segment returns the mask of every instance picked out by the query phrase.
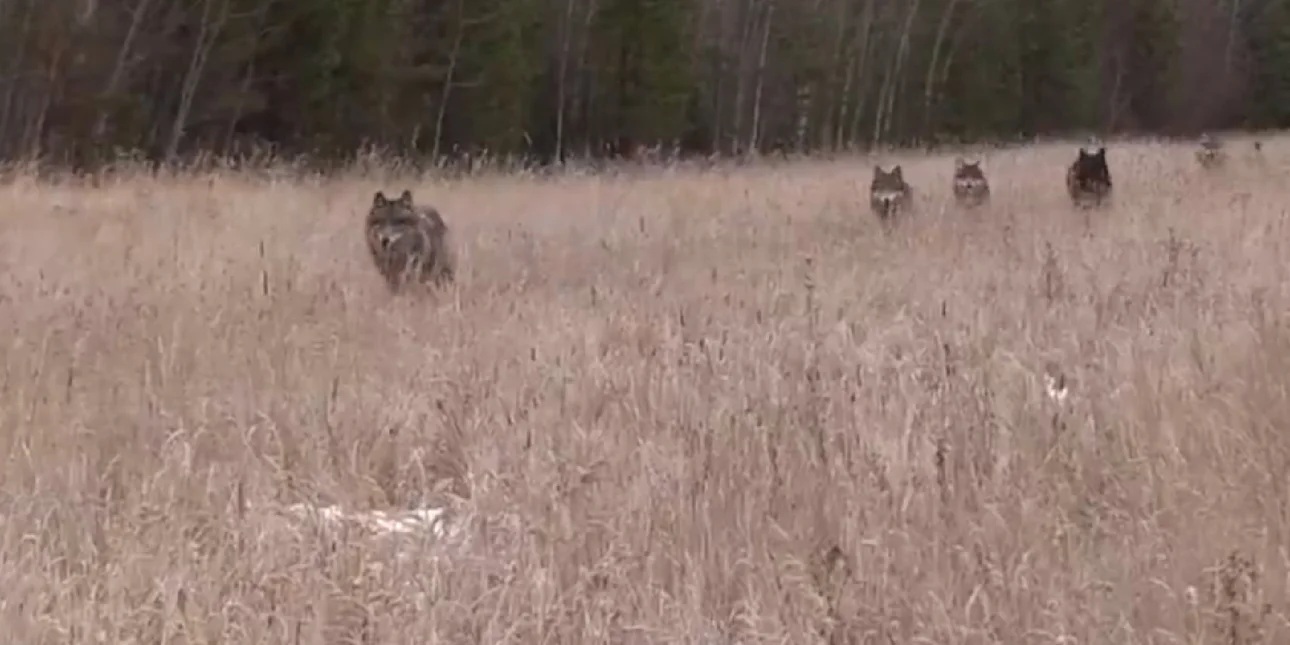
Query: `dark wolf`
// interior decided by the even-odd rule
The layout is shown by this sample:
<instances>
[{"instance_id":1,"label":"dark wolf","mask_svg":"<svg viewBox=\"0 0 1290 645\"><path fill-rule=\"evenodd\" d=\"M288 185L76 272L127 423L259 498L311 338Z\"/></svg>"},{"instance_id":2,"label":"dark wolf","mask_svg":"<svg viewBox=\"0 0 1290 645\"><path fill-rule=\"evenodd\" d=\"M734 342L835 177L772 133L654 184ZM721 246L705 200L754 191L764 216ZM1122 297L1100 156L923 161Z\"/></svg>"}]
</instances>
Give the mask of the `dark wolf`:
<instances>
[{"instance_id":1,"label":"dark wolf","mask_svg":"<svg viewBox=\"0 0 1290 645\"><path fill-rule=\"evenodd\" d=\"M1081 147L1077 158L1068 169L1066 183L1069 194L1076 206L1086 208L1103 205L1109 200L1112 190L1112 178L1107 164L1105 147L1100 147L1093 153Z\"/></svg>"},{"instance_id":2,"label":"dark wolf","mask_svg":"<svg viewBox=\"0 0 1290 645\"><path fill-rule=\"evenodd\" d=\"M953 182L953 193L959 204L969 208L976 207L988 201L990 197L990 190L988 181L980 166L980 161L968 162L961 158L957 158L955 164L955 170Z\"/></svg>"},{"instance_id":3,"label":"dark wolf","mask_svg":"<svg viewBox=\"0 0 1290 645\"><path fill-rule=\"evenodd\" d=\"M871 184L871 208L881 221L888 221L895 217L898 213L908 208L911 197L912 190L909 184L904 180L901 166L896 165L889 171L885 171L879 166L875 165L873 177Z\"/></svg>"},{"instance_id":4,"label":"dark wolf","mask_svg":"<svg viewBox=\"0 0 1290 645\"><path fill-rule=\"evenodd\" d=\"M448 243L448 229L440 213L434 207L414 205L411 192L405 189L399 198L390 200L381 191L375 194L365 225L366 241L376 267L386 281L391 291L396 293L412 283L439 285L453 281L455 272L455 259Z\"/></svg>"},{"instance_id":5,"label":"dark wolf","mask_svg":"<svg viewBox=\"0 0 1290 645\"><path fill-rule=\"evenodd\" d=\"M1221 141L1211 137L1207 132L1201 135L1199 142L1199 148L1196 152L1196 157L1200 165L1204 168L1209 169L1213 169L1223 165L1226 160L1226 152Z\"/></svg>"}]
</instances>

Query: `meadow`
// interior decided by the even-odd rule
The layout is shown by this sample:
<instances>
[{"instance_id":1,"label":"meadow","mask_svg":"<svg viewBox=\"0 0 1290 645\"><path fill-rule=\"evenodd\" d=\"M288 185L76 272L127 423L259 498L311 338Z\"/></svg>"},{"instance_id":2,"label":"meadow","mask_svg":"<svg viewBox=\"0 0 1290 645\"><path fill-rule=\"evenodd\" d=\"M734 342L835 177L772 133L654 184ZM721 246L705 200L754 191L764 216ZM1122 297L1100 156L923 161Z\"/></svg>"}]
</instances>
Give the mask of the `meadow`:
<instances>
[{"instance_id":1,"label":"meadow","mask_svg":"<svg viewBox=\"0 0 1290 645\"><path fill-rule=\"evenodd\" d=\"M5 343L0 405L0 629L13 643L289 643L1072 644L1277 643L1290 641L1290 293L1287 282L1290 140L1266 139L1260 154L1235 141L1225 168L1202 171L1190 145L1142 141L1108 144L1116 191L1109 209L1075 211L1062 183L1077 143L983 150L992 203L965 213L950 198L954 153L903 153L730 168L547 178L487 173L451 181L364 168L328 179L254 177L229 171L169 176L124 173L95 185L15 174L0 183L0 325ZM375 192L407 189L445 215L459 262L457 282L438 292L391 297L363 247L362 220ZM900 162L915 191L916 212L885 233L867 207L872 164ZM434 508L435 526L412 511Z\"/></svg>"}]
</instances>

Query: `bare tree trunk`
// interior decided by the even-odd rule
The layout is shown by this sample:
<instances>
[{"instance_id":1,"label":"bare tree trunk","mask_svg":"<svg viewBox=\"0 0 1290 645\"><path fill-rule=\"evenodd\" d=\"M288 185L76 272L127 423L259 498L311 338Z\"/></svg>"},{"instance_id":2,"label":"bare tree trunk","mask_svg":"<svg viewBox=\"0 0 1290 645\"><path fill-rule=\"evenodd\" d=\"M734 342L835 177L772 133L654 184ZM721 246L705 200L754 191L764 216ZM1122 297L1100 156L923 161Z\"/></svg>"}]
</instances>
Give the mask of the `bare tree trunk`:
<instances>
[{"instance_id":1,"label":"bare tree trunk","mask_svg":"<svg viewBox=\"0 0 1290 645\"><path fill-rule=\"evenodd\" d=\"M574 0L566 0L566 10L562 27L564 31L562 40L557 82L555 159L562 164L564 160L564 146L567 72L572 39L573 23Z\"/></svg>"},{"instance_id":2,"label":"bare tree trunk","mask_svg":"<svg viewBox=\"0 0 1290 645\"><path fill-rule=\"evenodd\" d=\"M0 104L0 137L4 137L4 140L11 140L8 136L13 110L14 101L19 85L19 78L26 60L27 47L26 43L27 37L31 30L31 25L35 8L35 0L32 0L26 4L22 26L17 39L17 49L10 69L9 82L3 100Z\"/></svg>"},{"instance_id":3,"label":"bare tree trunk","mask_svg":"<svg viewBox=\"0 0 1290 645\"><path fill-rule=\"evenodd\" d=\"M875 147L881 142L881 136L884 131L885 106L887 105L887 97L891 86L895 63L893 62L884 76L878 95L877 108L875 113L872 134L870 140L871 147Z\"/></svg>"},{"instance_id":4,"label":"bare tree trunk","mask_svg":"<svg viewBox=\"0 0 1290 645\"><path fill-rule=\"evenodd\" d=\"M178 153L178 147L183 137L195 95L211 49L221 32L228 17L228 0L224 0L218 17L212 25L210 13L214 0L207 0L203 4L201 25L190 63L183 82L179 105L167 141L163 158L168 163L173 163Z\"/></svg>"},{"instance_id":5,"label":"bare tree trunk","mask_svg":"<svg viewBox=\"0 0 1290 645\"><path fill-rule=\"evenodd\" d=\"M913 0L907 15L895 56L884 83L883 95L880 99L879 114L875 121L874 144L884 141L891 128L891 116L894 112L897 92L897 86L904 73L904 65L907 54L910 34L914 20L917 15L919 7L919 0Z\"/></svg>"},{"instance_id":6,"label":"bare tree trunk","mask_svg":"<svg viewBox=\"0 0 1290 645\"><path fill-rule=\"evenodd\" d=\"M835 37L828 72L828 92L824 100L827 104L819 128L818 145L822 148L834 150L838 149L839 125L845 117L844 109L846 98L845 85L850 81L847 77L851 61L847 61L845 67L843 62L846 42L845 36L849 22L847 3L839 2L835 4L839 9L836 16Z\"/></svg>"},{"instance_id":7,"label":"bare tree trunk","mask_svg":"<svg viewBox=\"0 0 1290 645\"><path fill-rule=\"evenodd\" d=\"M1240 0L1232 0L1231 10L1229 20L1228 31L1225 45L1224 56L1223 79L1231 79L1231 70L1236 32L1238 28L1238 20L1240 7L1241 3Z\"/></svg>"},{"instance_id":8,"label":"bare tree trunk","mask_svg":"<svg viewBox=\"0 0 1290 645\"><path fill-rule=\"evenodd\" d=\"M742 0L715 0L716 11L718 15L714 49L717 53L711 62L711 73L713 77L713 125L711 154L720 155L726 151L727 131L727 120L735 117L728 113L730 108L728 63L728 44L733 38L733 34L739 27L737 19L730 16L736 12L729 8L731 4ZM735 77L735 87L738 88L741 79ZM738 110L737 102L733 110Z\"/></svg>"},{"instance_id":9,"label":"bare tree trunk","mask_svg":"<svg viewBox=\"0 0 1290 645\"><path fill-rule=\"evenodd\" d=\"M937 69L942 47L958 0L948 0L945 10L938 25L928 66L924 85L923 134L924 138L929 138L931 134L932 119L931 115L933 100L936 90Z\"/></svg>"},{"instance_id":10,"label":"bare tree trunk","mask_svg":"<svg viewBox=\"0 0 1290 645\"><path fill-rule=\"evenodd\" d=\"M849 132L847 125L851 119L853 111L858 100L853 97L853 88L857 63L856 57L848 57L846 67L844 71L844 80L839 99L838 117L835 125L834 144L834 149L844 149L848 140Z\"/></svg>"},{"instance_id":11,"label":"bare tree trunk","mask_svg":"<svg viewBox=\"0 0 1290 645\"><path fill-rule=\"evenodd\" d=\"M874 0L867 0L863 15L863 37L859 61L854 70L854 74L848 82L851 83L853 79L857 82L866 74L868 68L869 56L872 46L872 35L874 4ZM855 97L855 103L851 117L851 123L848 136L853 143L860 135L861 122L867 103L868 94L865 87L860 87Z\"/></svg>"},{"instance_id":12,"label":"bare tree trunk","mask_svg":"<svg viewBox=\"0 0 1290 645\"><path fill-rule=\"evenodd\" d=\"M950 73L960 44L959 39L955 38L951 38L948 42L942 57L941 67L938 71L938 82L942 87L948 82Z\"/></svg>"},{"instance_id":13,"label":"bare tree trunk","mask_svg":"<svg viewBox=\"0 0 1290 645\"><path fill-rule=\"evenodd\" d=\"M819 134L828 130L819 129L819 122L827 120L827 115L823 116L819 114L825 92L821 74L809 77L804 81L798 79L796 90L796 126L794 147L797 152L807 152L822 144L815 138L827 138ZM811 11L818 16L822 9L820 0L814 0ZM813 51L812 56L818 55Z\"/></svg>"},{"instance_id":14,"label":"bare tree trunk","mask_svg":"<svg viewBox=\"0 0 1290 645\"><path fill-rule=\"evenodd\" d=\"M254 60L255 53L258 48L266 26L270 1L266 0L260 3L256 23L256 30L250 46L251 58L239 87L239 91L233 115L227 126L222 147L223 153L227 155L232 147L233 139L237 125L243 116L247 96L256 71Z\"/></svg>"},{"instance_id":15,"label":"bare tree trunk","mask_svg":"<svg viewBox=\"0 0 1290 645\"><path fill-rule=\"evenodd\" d=\"M1127 109L1127 105L1129 101L1128 93L1123 91L1125 73L1123 61L1119 56L1115 58L1113 73L1114 82L1110 94L1107 113L1102 127L1103 133L1116 131L1119 127L1121 116Z\"/></svg>"},{"instance_id":16,"label":"bare tree trunk","mask_svg":"<svg viewBox=\"0 0 1290 645\"><path fill-rule=\"evenodd\" d=\"M464 12L464 6L465 0L457 0L456 25L453 44L451 49L444 88L441 94L437 115L431 159L437 164L440 157L444 122L448 104L450 100L459 55L465 29Z\"/></svg>"},{"instance_id":17,"label":"bare tree trunk","mask_svg":"<svg viewBox=\"0 0 1290 645\"><path fill-rule=\"evenodd\" d=\"M584 159L593 156L591 148L590 115L592 106L594 90L587 63L590 53L591 38L589 36L598 7L595 0L589 0L583 22L582 40L580 45L577 67L577 83L573 94L578 100L579 109L578 113L580 122Z\"/></svg>"},{"instance_id":18,"label":"bare tree trunk","mask_svg":"<svg viewBox=\"0 0 1290 645\"><path fill-rule=\"evenodd\" d=\"M748 152L758 151L760 147L760 138L763 91L768 52L769 39L773 21L775 7L772 0L767 7L758 60L751 129L748 142Z\"/></svg>"},{"instance_id":19,"label":"bare tree trunk","mask_svg":"<svg viewBox=\"0 0 1290 645\"><path fill-rule=\"evenodd\" d=\"M737 81L735 97L731 138L732 148L731 152L736 155L742 154L743 140L743 119L745 107L748 77L746 72L748 67L746 57L754 28L757 4L756 0L747 0L742 22L736 69Z\"/></svg>"},{"instance_id":20,"label":"bare tree trunk","mask_svg":"<svg viewBox=\"0 0 1290 645\"><path fill-rule=\"evenodd\" d=\"M118 51L112 70L101 94L101 101L105 100L117 93L124 76L124 71L135 40L138 34L144 16L152 0L138 0L132 13L131 22L121 46ZM97 143L105 133L108 119L108 109L106 105L100 105L92 131L92 143Z\"/></svg>"},{"instance_id":21,"label":"bare tree trunk","mask_svg":"<svg viewBox=\"0 0 1290 645\"><path fill-rule=\"evenodd\" d=\"M86 27L92 21L96 14L99 2L96 0L81 0L79 10L76 17L77 27Z\"/></svg>"},{"instance_id":22,"label":"bare tree trunk","mask_svg":"<svg viewBox=\"0 0 1290 645\"><path fill-rule=\"evenodd\" d=\"M45 79L45 84L40 101L40 107L34 119L28 125L25 136L26 140L24 147L28 158L33 159L39 158L42 152L45 125L57 86L61 81L60 69L65 51L65 47L60 45L54 53L48 67Z\"/></svg>"},{"instance_id":23,"label":"bare tree trunk","mask_svg":"<svg viewBox=\"0 0 1290 645\"><path fill-rule=\"evenodd\" d=\"M796 152L806 152L814 145L811 136L814 123L813 116L817 106L819 94L814 83L806 83L798 86L795 98L796 100L795 106L796 114L794 137L794 147Z\"/></svg>"},{"instance_id":24,"label":"bare tree trunk","mask_svg":"<svg viewBox=\"0 0 1290 645\"><path fill-rule=\"evenodd\" d=\"M248 64L246 72L239 86L238 94L232 118L228 122L222 146L223 153L228 154L232 147L237 125L242 118L245 109L246 97L249 92L255 72L255 66L253 61Z\"/></svg>"}]
</instances>

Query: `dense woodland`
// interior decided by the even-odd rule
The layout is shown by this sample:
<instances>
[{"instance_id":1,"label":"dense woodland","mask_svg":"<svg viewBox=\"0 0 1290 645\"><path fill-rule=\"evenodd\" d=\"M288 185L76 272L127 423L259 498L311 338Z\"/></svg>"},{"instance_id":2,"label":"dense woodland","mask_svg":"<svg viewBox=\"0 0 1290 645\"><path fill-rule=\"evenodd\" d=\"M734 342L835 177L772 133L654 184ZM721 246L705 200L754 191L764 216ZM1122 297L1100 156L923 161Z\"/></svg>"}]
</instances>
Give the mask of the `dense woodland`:
<instances>
[{"instance_id":1,"label":"dense woodland","mask_svg":"<svg viewBox=\"0 0 1290 645\"><path fill-rule=\"evenodd\" d=\"M755 151L815 152L876 146L1018 139L1051 135L1138 133L1185 135L1208 129L1277 127L1290 123L1290 0L0 0L0 160L38 159L84 167L128 155L167 163L203 154L219 156L261 154L342 160L366 150L424 159L487 155L537 160L664 154L724 155Z\"/></svg>"}]
</instances>

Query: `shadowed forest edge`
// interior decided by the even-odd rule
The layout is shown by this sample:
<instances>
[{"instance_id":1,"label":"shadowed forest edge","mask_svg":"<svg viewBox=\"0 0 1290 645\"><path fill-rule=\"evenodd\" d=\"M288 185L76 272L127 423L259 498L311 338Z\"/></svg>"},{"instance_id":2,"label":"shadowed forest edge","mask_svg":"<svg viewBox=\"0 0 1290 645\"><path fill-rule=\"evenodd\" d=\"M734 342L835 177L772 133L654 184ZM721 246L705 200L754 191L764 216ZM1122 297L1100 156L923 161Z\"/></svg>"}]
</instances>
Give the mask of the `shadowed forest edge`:
<instances>
[{"instance_id":1,"label":"shadowed forest edge","mask_svg":"<svg viewBox=\"0 0 1290 645\"><path fill-rule=\"evenodd\" d=\"M897 145L933 146L986 140L1011 141L1085 133L1191 135L1203 130L1276 128L1290 120L1290 4L1268 0L990 0L803 0L344 0L125 0L0 0L0 160L26 161L85 170L128 159L170 164L201 159L307 159L311 166L353 161L357 150L445 165L485 158L518 160L526 165L578 159L707 157L759 153L813 153Z\"/></svg>"}]
</instances>

